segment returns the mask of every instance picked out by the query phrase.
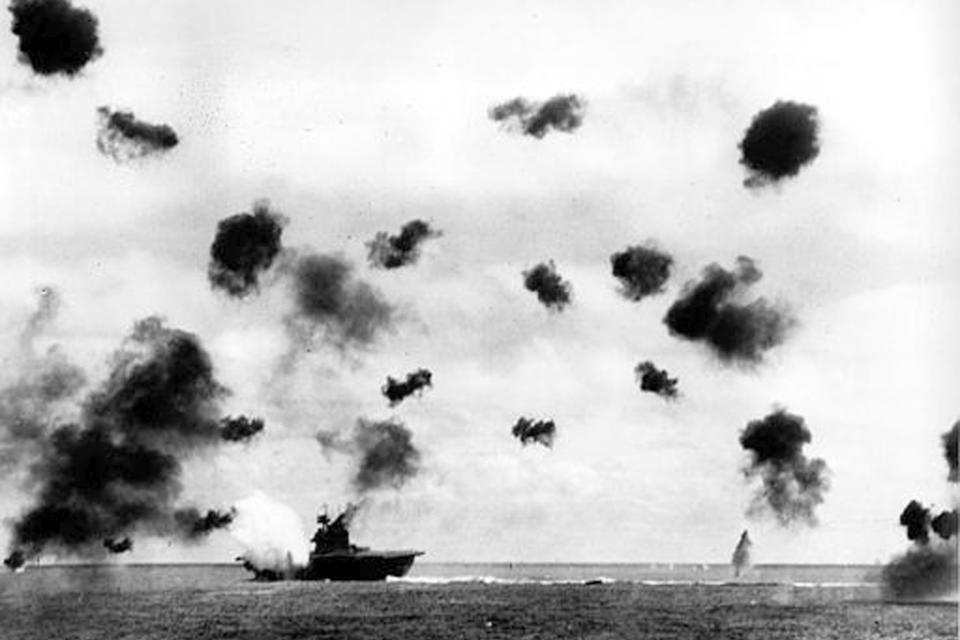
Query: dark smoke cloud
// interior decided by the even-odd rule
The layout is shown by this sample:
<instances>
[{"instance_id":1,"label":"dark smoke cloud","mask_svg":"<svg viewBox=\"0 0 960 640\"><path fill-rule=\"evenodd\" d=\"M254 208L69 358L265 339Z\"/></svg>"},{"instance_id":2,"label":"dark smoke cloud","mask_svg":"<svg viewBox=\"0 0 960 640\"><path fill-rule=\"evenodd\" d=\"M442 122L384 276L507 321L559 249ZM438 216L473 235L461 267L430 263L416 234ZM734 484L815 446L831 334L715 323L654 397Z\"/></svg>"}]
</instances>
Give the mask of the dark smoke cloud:
<instances>
[{"instance_id":1,"label":"dark smoke cloud","mask_svg":"<svg viewBox=\"0 0 960 640\"><path fill-rule=\"evenodd\" d=\"M414 443L412 432L401 422L392 418L388 420L370 420L360 417L349 434L321 432L316 435L322 447L342 452L352 456L357 466L352 481L356 490L361 493L388 487L399 488L419 472L421 455Z\"/></svg>"},{"instance_id":2,"label":"dark smoke cloud","mask_svg":"<svg viewBox=\"0 0 960 640\"><path fill-rule=\"evenodd\" d=\"M753 188L776 182L784 178L797 175L802 167L815 159L820 151L818 136L819 125L817 108L809 105L787 101L777 101L774 105L760 112L754 117L739 146L742 153L740 162L750 173L743 185Z\"/></svg>"},{"instance_id":3,"label":"dark smoke cloud","mask_svg":"<svg viewBox=\"0 0 960 640\"><path fill-rule=\"evenodd\" d=\"M930 511L915 500L911 500L901 513L899 520L900 524L906 527L906 534L909 540L924 544L929 541Z\"/></svg>"},{"instance_id":4,"label":"dark smoke cloud","mask_svg":"<svg viewBox=\"0 0 960 640\"><path fill-rule=\"evenodd\" d=\"M540 302L549 309L556 311L560 311L572 301L572 288L569 282L563 280L557 271L553 260L546 263L541 263L529 270L523 272L525 289L536 293Z\"/></svg>"},{"instance_id":5,"label":"dark smoke cloud","mask_svg":"<svg viewBox=\"0 0 960 640\"><path fill-rule=\"evenodd\" d=\"M282 248L281 235L287 220L282 214L271 210L268 201L259 201L254 204L252 213L240 213L219 221L216 236L210 250L211 259L208 268L208 277L212 287L225 291L232 296L241 298L259 290L259 276L271 267Z\"/></svg>"},{"instance_id":6,"label":"dark smoke cloud","mask_svg":"<svg viewBox=\"0 0 960 640\"><path fill-rule=\"evenodd\" d=\"M99 42L97 19L88 9L74 7L68 0L13 0L8 8L14 17L11 30L19 39L19 61L30 65L35 73L43 75L62 74L73 77L88 63L100 56L104 52Z\"/></svg>"},{"instance_id":7,"label":"dark smoke cloud","mask_svg":"<svg viewBox=\"0 0 960 640\"><path fill-rule=\"evenodd\" d=\"M772 512L780 524L785 526L797 522L816 525L814 510L823 500L823 494L829 488L826 463L820 458L808 459L802 453L803 446L811 441L812 437L802 418L779 409L760 420L751 421L742 432L740 438L740 445L751 454L751 461L743 471L747 477L759 477L762 483L748 513L754 515L767 511Z\"/></svg>"},{"instance_id":8,"label":"dark smoke cloud","mask_svg":"<svg viewBox=\"0 0 960 640\"><path fill-rule=\"evenodd\" d=\"M939 543L935 545L926 545L916 546L896 557L884 567L882 574L885 597L899 600L921 599L939 596L955 592L957 588L958 569L957 546L952 543Z\"/></svg>"},{"instance_id":9,"label":"dark smoke cloud","mask_svg":"<svg viewBox=\"0 0 960 640\"><path fill-rule=\"evenodd\" d=\"M524 446L536 442L545 446L551 449L556 433L556 424L551 420L534 420L524 417L520 417L512 428L512 435L520 440Z\"/></svg>"},{"instance_id":10,"label":"dark smoke cloud","mask_svg":"<svg viewBox=\"0 0 960 640\"><path fill-rule=\"evenodd\" d=\"M385 331L392 328L396 311L383 297L381 293L366 282L355 278L352 265L339 255L305 254L296 256L286 270L291 278L295 301L295 311L288 319L288 330L297 344L308 346L319 330L324 339L341 348L371 344Z\"/></svg>"},{"instance_id":11,"label":"dark smoke cloud","mask_svg":"<svg viewBox=\"0 0 960 640\"><path fill-rule=\"evenodd\" d=\"M133 542L131 538L127 537L117 539L115 538L107 538L103 540L103 546L111 553L117 554L126 552L132 550L133 546Z\"/></svg>"},{"instance_id":12,"label":"dark smoke cloud","mask_svg":"<svg viewBox=\"0 0 960 640\"><path fill-rule=\"evenodd\" d=\"M193 507L176 510L173 515L173 520L178 537L185 540L196 540L204 537L213 531L227 527L235 519L236 513L232 508L228 511L208 510L205 514L201 514L199 510Z\"/></svg>"},{"instance_id":13,"label":"dark smoke cloud","mask_svg":"<svg viewBox=\"0 0 960 640\"><path fill-rule=\"evenodd\" d=\"M960 431L960 420L956 421L950 430L942 435L942 439L944 450L944 454L949 467L949 471L948 480L955 483L958 482L958 431Z\"/></svg>"},{"instance_id":14,"label":"dark smoke cloud","mask_svg":"<svg viewBox=\"0 0 960 640\"><path fill-rule=\"evenodd\" d=\"M761 362L766 351L782 343L795 321L786 309L771 303L762 297L747 303L742 300L747 289L761 278L762 274L751 259L743 256L737 258L736 271L727 271L714 263L703 270L701 280L686 283L680 296L669 309L664 320L671 333L684 339L705 343L722 361L746 364L755 364Z\"/></svg>"},{"instance_id":15,"label":"dark smoke cloud","mask_svg":"<svg viewBox=\"0 0 960 640\"><path fill-rule=\"evenodd\" d=\"M638 364L635 368L635 375L641 390L654 393L667 399L675 399L678 394L677 388L678 378L670 378L667 371L662 369L658 369L652 361L645 361Z\"/></svg>"},{"instance_id":16,"label":"dark smoke cloud","mask_svg":"<svg viewBox=\"0 0 960 640\"><path fill-rule=\"evenodd\" d=\"M572 94L567 95L557 95L544 102L531 102L521 97L518 97L489 109L488 114L491 119L519 129L523 134L542 139L550 129L570 133L582 125L585 109L585 102L582 97Z\"/></svg>"},{"instance_id":17,"label":"dark smoke cloud","mask_svg":"<svg viewBox=\"0 0 960 640\"><path fill-rule=\"evenodd\" d=\"M422 394L423 389L432 386L432 375L430 371L424 368L420 368L414 372L407 374L405 380L401 381L388 376L386 383L381 389L382 394L389 400L391 406L395 406L414 393Z\"/></svg>"},{"instance_id":18,"label":"dark smoke cloud","mask_svg":"<svg viewBox=\"0 0 960 640\"><path fill-rule=\"evenodd\" d=\"M13 524L12 558L36 556L46 549L82 555L96 553L102 540L129 537L136 532L153 533L191 539L220 522L214 515L191 517L192 511L174 507L180 492L181 459L221 442L220 402L228 392L215 378L210 358L194 334L166 327L160 319L152 317L139 321L111 361L111 372L103 384L86 398L78 422L58 425L43 442L38 459L31 467L31 486L38 487L34 502Z\"/></svg>"},{"instance_id":19,"label":"dark smoke cloud","mask_svg":"<svg viewBox=\"0 0 960 640\"><path fill-rule=\"evenodd\" d=\"M944 540L948 540L958 533L958 512L955 508L954 510L942 512L931 520L931 529Z\"/></svg>"},{"instance_id":20,"label":"dark smoke cloud","mask_svg":"<svg viewBox=\"0 0 960 640\"><path fill-rule=\"evenodd\" d=\"M610 258L613 276L619 280L621 294L629 300L638 301L646 297L663 292L670 275L673 258L668 254L658 249L651 243L627 247L624 251L612 254Z\"/></svg>"},{"instance_id":21,"label":"dark smoke cloud","mask_svg":"<svg viewBox=\"0 0 960 640\"><path fill-rule=\"evenodd\" d=\"M393 269L416 263L420 255L420 245L427 239L442 236L441 232L431 228L428 222L417 219L405 224L402 228L400 234L392 236L385 232L378 232L373 240L367 243L368 251L368 259L371 266L386 269Z\"/></svg>"},{"instance_id":22,"label":"dark smoke cloud","mask_svg":"<svg viewBox=\"0 0 960 640\"><path fill-rule=\"evenodd\" d=\"M259 418L249 418L245 416L240 416L236 417L226 417L221 420L221 427L220 434L222 439L227 441L238 442L248 441L264 429L264 421Z\"/></svg>"},{"instance_id":23,"label":"dark smoke cloud","mask_svg":"<svg viewBox=\"0 0 960 640\"><path fill-rule=\"evenodd\" d=\"M99 120L99 127L97 139L97 148L103 154L113 158L117 163L169 151L180 142L173 128L166 124L157 125L138 120L131 111L114 110L104 105L97 109Z\"/></svg>"}]
</instances>

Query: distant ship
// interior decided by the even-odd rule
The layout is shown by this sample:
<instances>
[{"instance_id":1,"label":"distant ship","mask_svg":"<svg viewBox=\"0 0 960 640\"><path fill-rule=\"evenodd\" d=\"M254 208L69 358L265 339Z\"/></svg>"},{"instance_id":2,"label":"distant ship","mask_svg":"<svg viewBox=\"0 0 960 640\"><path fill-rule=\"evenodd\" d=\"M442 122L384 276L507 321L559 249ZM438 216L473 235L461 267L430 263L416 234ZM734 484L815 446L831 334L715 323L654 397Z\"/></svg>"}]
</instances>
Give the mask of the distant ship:
<instances>
[{"instance_id":1,"label":"distant ship","mask_svg":"<svg viewBox=\"0 0 960 640\"><path fill-rule=\"evenodd\" d=\"M254 579L262 581L295 580L372 581L385 580L388 576L401 577L410 570L416 557L425 552L411 550L373 551L366 547L359 547L350 543L348 527L357 509L355 505L351 505L332 522L326 512L317 517L318 528L311 540L315 545L305 566L295 566L289 553L284 568L258 568L248 560L241 558L244 568L254 573Z\"/></svg>"}]
</instances>

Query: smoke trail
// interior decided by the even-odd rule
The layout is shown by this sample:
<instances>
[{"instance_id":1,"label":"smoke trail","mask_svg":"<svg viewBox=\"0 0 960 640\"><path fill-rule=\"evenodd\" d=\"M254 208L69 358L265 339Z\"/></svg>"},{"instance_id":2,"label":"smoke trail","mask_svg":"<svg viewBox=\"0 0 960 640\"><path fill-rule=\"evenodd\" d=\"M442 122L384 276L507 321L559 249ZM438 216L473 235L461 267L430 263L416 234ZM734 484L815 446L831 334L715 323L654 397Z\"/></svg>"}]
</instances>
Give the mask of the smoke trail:
<instances>
[{"instance_id":1,"label":"smoke trail","mask_svg":"<svg viewBox=\"0 0 960 640\"><path fill-rule=\"evenodd\" d=\"M703 270L701 280L686 283L680 296L669 309L664 319L671 333L681 338L706 344L722 361L752 364L761 362L766 351L782 343L788 331L795 322L786 309L772 304L762 297L747 303L741 302L747 289L761 278L762 274L751 259L743 256L737 258L736 271L727 271L714 263Z\"/></svg>"},{"instance_id":2,"label":"smoke trail","mask_svg":"<svg viewBox=\"0 0 960 640\"><path fill-rule=\"evenodd\" d=\"M512 435L520 440L521 444L525 446L533 442L539 443L551 449L556 433L556 424L551 420L534 420L524 417L520 417L512 428Z\"/></svg>"},{"instance_id":3,"label":"smoke trail","mask_svg":"<svg viewBox=\"0 0 960 640\"><path fill-rule=\"evenodd\" d=\"M165 152L173 148L180 142L173 128L165 124L156 125L139 120L129 111L114 110L106 106L102 106L97 109L99 120L99 129L97 139L97 149L119 163L134 159Z\"/></svg>"},{"instance_id":4,"label":"smoke trail","mask_svg":"<svg viewBox=\"0 0 960 640\"><path fill-rule=\"evenodd\" d=\"M395 406L414 393L422 394L423 389L432 386L432 375L430 371L424 368L420 368L414 372L406 374L406 380L400 381L388 376L386 383L381 389L382 394L389 400L391 407Z\"/></svg>"},{"instance_id":5,"label":"smoke trail","mask_svg":"<svg viewBox=\"0 0 960 640\"><path fill-rule=\"evenodd\" d=\"M85 383L85 376L82 370L71 363L56 346L49 347L45 353L37 354L35 342L55 319L60 303L59 294L49 286L38 289L38 306L27 322L20 336L18 353L13 366L16 376L0 388L0 474L7 472L35 456L43 440L55 424L68 411L71 401Z\"/></svg>"},{"instance_id":6,"label":"smoke trail","mask_svg":"<svg viewBox=\"0 0 960 640\"><path fill-rule=\"evenodd\" d=\"M378 232L373 240L367 243L368 251L368 259L371 266L386 269L392 269L416 263L420 255L420 245L427 239L442 236L441 232L431 228L427 222L416 219L407 223L403 226L399 235L392 236L385 232Z\"/></svg>"},{"instance_id":7,"label":"smoke trail","mask_svg":"<svg viewBox=\"0 0 960 640\"><path fill-rule=\"evenodd\" d=\"M240 213L219 221L216 237L210 249L211 259L208 268L208 277L212 287L226 291L229 295L241 298L253 292L259 291L259 276L271 267L281 250L281 235L287 220L283 215L270 209L269 201L261 200L254 203L252 213Z\"/></svg>"},{"instance_id":8,"label":"smoke trail","mask_svg":"<svg viewBox=\"0 0 960 640\"><path fill-rule=\"evenodd\" d=\"M69 0L12 0L9 9L13 16L11 31L19 38L19 62L29 64L35 73L43 75L62 74L73 77L87 64L101 55L103 50L99 42L97 18L88 10L73 7Z\"/></svg>"},{"instance_id":9,"label":"smoke trail","mask_svg":"<svg viewBox=\"0 0 960 640\"><path fill-rule=\"evenodd\" d=\"M572 301L572 288L569 282L563 280L557 271L553 260L546 263L541 263L529 270L523 272L525 289L536 293L539 301L550 310L560 312Z\"/></svg>"},{"instance_id":10,"label":"smoke trail","mask_svg":"<svg viewBox=\"0 0 960 640\"><path fill-rule=\"evenodd\" d=\"M107 538L103 540L103 545L110 553L117 554L126 552L132 550L133 546L133 542L131 538L127 537L124 537L119 539L113 538Z\"/></svg>"},{"instance_id":11,"label":"smoke trail","mask_svg":"<svg viewBox=\"0 0 960 640\"><path fill-rule=\"evenodd\" d=\"M530 102L523 98L518 97L489 109L488 115L492 120L503 123L510 128L516 127L524 134L540 139L551 129L571 134L582 125L585 109L585 102L582 97L573 94L561 95L555 96L544 102Z\"/></svg>"},{"instance_id":12,"label":"smoke trail","mask_svg":"<svg viewBox=\"0 0 960 640\"><path fill-rule=\"evenodd\" d=\"M751 173L744 183L744 187L753 188L777 182L784 178L797 175L803 166L812 162L820 152L818 136L819 123L817 109L809 105L787 101L777 101L774 105L760 112L754 117L739 146L742 152L740 163Z\"/></svg>"},{"instance_id":13,"label":"smoke trail","mask_svg":"<svg viewBox=\"0 0 960 640\"><path fill-rule=\"evenodd\" d=\"M748 531L744 529L732 555L732 562L735 572L735 576L739 576L750 564L751 560L751 555L750 550L752 546L752 542L748 535Z\"/></svg>"},{"instance_id":14,"label":"smoke trail","mask_svg":"<svg viewBox=\"0 0 960 640\"><path fill-rule=\"evenodd\" d=\"M748 512L749 515L758 515L767 511L772 512L780 524L786 526L800 521L810 525L816 525L815 507L823 501L823 494L829 488L826 464L821 458L807 459L802 452L804 444L811 442L812 437L802 417L788 413L781 408L760 420L750 421L740 436L740 445L752 455L750 461L744 470L745 477L760 476L761 485Z\"/></svg>"},{"instance_id":15,"label":"smoke trail","mask_svg":"<svg viewBox=\"0 0 960 640\"><path fill-rule=\"evenodd\" d=\"M620 280L620 294L630 300L639 301L645 297L663 292L670 275L673 258L668 254L658 249L651 241L644 245L628 246L624 251L612 254L610 258L613 276Z\"/></svg>"},{"instance_id":16,"label":"smoke trail","mask_svg":"<svg viewBox=\"0 0 960 640\"><path fill-rule=\"evenodd\" d=\"M222 439L228 441L239 442L248 441L264 429L264 421L259 418L250 419L245 416L240 416L236 417L226 417L221 420L221 429L220 434Z\"/></svg>"},{"instance_id":17,"label":"smoke trail","mask_svg":"<svg viewBox=\"0 0 960 640\"><path fill-rule=\"evenodd\" d=\"M652 361L645 361L640 363L636 366L634 371L641 390L651 392L669 400L677 398L678 392L677 390L678 378L670 378L667 371L662 369L658 369Z\"/></svg>"},{"instance_id":18,"label":"smoke trail","mask_svg":"<svg viewBox=\"0 0 960 640\"><path fill-rule=\"evenodd\" d=\"M288 331L296 344L308 347L318 332L326 340L342 349L351 346L363 346L373 343L383 331L391 329L395 318L395 309L383 298L381 293L366 282L355 278L352 265L341 257L335 255L306 254L298 256L285 268L291 278L295 300L295 311L287 320Z\"/></svg>"},{"instance_id":19,"label":"smoke trail","mask_svg":"<svg viewBox=\"0 0 960 640\"><path fill-rule=\"evenodd\" d=\"M944 454L948 464L949 470L948 480L955 483L958 482L958 430L960 430L960 420L956 421L950 430L942 435Z\"/></svg>"},{"instance_id":20,"label":"smoke trail","mask_svg":"<svg viewBox=\"0 0 960 640\"><path fill-rule=\"evenodd\" d=\"M12 558L35 556L48 549L83 555L97 552L99 542L145 532L191 539L223 524L223 514L174 508L180 492L181 459L221 443L220 402L229 392L215 378L209 356L194 334L166 327L160 319L151 316L136 323L129 337L111 359L111 372L102 385L85 399L79 421L57 426L42 442L38 459L31 467L31 483L38 488L34 503L13 523Z\"/></svg>"},{"instance_id":21,"label":"smoke trail","mask_svg":"<svg viewBox=\"0 0 960 640\"><path fill-rule=\"evenodd\" d=\"M352 456L356 466L352 482L358 493L389 487L398 489L419 472L421 455L412 439L412 432L401 422L393 418L386 420L370 420L360 417L349 434L325 432L318 432L317 439L323 448L335 450Z\"/></svg>"}]
</instances>

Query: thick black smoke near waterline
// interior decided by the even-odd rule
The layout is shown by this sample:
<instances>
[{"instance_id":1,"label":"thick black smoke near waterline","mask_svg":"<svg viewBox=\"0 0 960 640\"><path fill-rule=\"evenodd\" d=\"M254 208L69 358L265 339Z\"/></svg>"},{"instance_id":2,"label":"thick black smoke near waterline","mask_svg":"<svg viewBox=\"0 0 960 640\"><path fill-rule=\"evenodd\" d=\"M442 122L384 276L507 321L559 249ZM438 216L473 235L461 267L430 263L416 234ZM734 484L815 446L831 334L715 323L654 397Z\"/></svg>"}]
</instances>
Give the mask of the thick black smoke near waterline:
<instances>
[{"instance_id":1,"label":"thick black smoke near waterline","mask_svg":"<svg viewBox=\"0 0 960 640\"><path fill-rule=\"evenodd\" d=\"M540 139L544 137L550 129L567 133L571 133L580 127L583 121L586 105L583 97L573 94L555 96L544 102L531 102L521 97L515 98L507 102L491 107L488 111L488 115L492 120L517 127L521 133Z\"/></svg>"},{"instance_id":2,"label":"thick black smoke near waterline","mask_svg":"<svg viewBox=\"0 0 960 640\"><path fill-rule=\"evenodd\" d=\"M381 388L381 392L389 401L391 407L396 406L406 398L414 394L422 394L423 388L432 387L432 373L423 367L413 372L407 374L404 380L399 380L388 376L386 382Z\"/></svg>"},{"instance_id":3,"label":"thick black smoke near waterline","mask_svg":"<svg viewBox=\"0 0 960 640\"><path fill-rule=\"evenodd\" d=\"M815 508L824 500L824 494L829 488L826 463L820 458L808 459L802 452L804 445L811 442L812 436L802 417L779 408L762 419L749 422L741 433L739 441L742 447L750 453L750 460L743 472L747 478L760 477L761 484L748 511L748 515L759 515L771 512L781 526L803 523L812 526L817 523Z\"/></svg>"},{"instance_id":4,"label":"thick black smoke near waterline","mask_svg":"<svg viewBox=\"0 0 960 640\"><path fill-rule=\"evenodd\" d=\"M210 262L208 266L208 278L213 288L222 290L234 297L242 298L259 290L259 277L273 265L282 248L281 235L287 220L283 215L271 209L269 202L262 200L254 203L252 213L242 212L219 221L216 235L210 249Z\"/></svg>"},{"instance_id":5,"label":"thick black smoke near waterline","mask_svg":"<svg viewBox=\"0 0 960 640\"><path fill-rule=\"evenodd\" d=\"M397 312L376 288L355 276L353 265L340 255L305 253L294 255L283 270L289 278L294 294L294 310L287 320L288 330L296 345L308 348L318 334L324 340L342 349L352 346L365 346L374 343L382 333L393 328Z\"/></svg>"},{"instance_id":6,"label":"thick black smoke near waterline","mask_svg":"<svg viewBox=\"0 0 960 640\"><path fill-rule=\"evenodd\" d=\"M742 154L740 162L750 173L743 186L751 188L767 185L798 174L802 167L810 163L818 156L820 149L818 137L819 123L817 108L810 105L788 101L778 101L770 107L759 112L753 119L739 145Z\"/></svg>"},{"instance_id":7,"label":"thick black smoke near waterline","mask_svg":"<svg viewBox=\"0 0 960 640\"><path fill-rule=\"evenodd\" d=\"M650 361L642 361L635 367L634 372L641 391L645 391L653 393L669 400L674 399L678 396L677 386L678 382L678 378L670 378L668 372L664 369L658 369L654 363Z\"/></svg>"},{"instance_id":8,"label":"thick black smoke near waterline","mask_svg":"<svg viewBox=\"0 0 960 640\"><path fill-rule=\"evenodd\" d=\"M520 417L512 428L511 432L513 436L520 440L521 444L525 446L535 442L547 447L551 449L556 435L556 426L553 420L535 420L524 417Z\"/></svg>"},{"instance_id":9,"label":"thick black smoke near waterline","mask_svg":"<svg viewBox=\"0 0 960 640\"><path fill-rule=\"evenodd\" d=\"M567 281L563 280L557 271L555 263L551 260L544 263L540 263L528 270L523 272L524 284L526 289L537 294L538 300L551 311L562 311L572 300L572 285Z\"/></svg>"},{"instance_id":10,"label":"thick black smoke near waterline","mask_svg":"<svg viewBox=\"0 0 960 640\"><path fill-rule=\"evenodd\" d=\"M405 224L398 235L390 235L385 232L378 232L372 241L367 243L369 264L376 268L393 269L416 263L420 256L420 248L422 243L428 239L442 236L441 232L432 228L428 223L422 220L416 219Z\"/></svg>"},{"instance_id":11,"label":"thick black smoke near waterline","mask_svg":"<svg viewBox=\"0 0 960 640\"><path fill-rule=\"evenodd\" d=\"M102 106L97 109L99 121L99 127L96 144L99 151L119 163L165 152L177 146L179 139L173 128L166 124L153 124L137 119L132 112L116 110L106 106Z\"/></svg>"},{"instance_id":12,"label":"thick black smoke near waterline","mask_svg":"<svg viewBox=\"0 0 960 640\"><path fill-rule=\"evenodd\" d=\"M413 442L413 434L402 422L394 418L383 420L374 420L359 418L348 433L318 432L317 439L323 448L338 451L351 456L356 466L352 481L355 490L360 494L379 489L390 488L398 489L419 473L421 466L421 453Z\"/></svg>"},{"instance_id":13,"label":"thick black smoke near waterline","mask_svg":"<svg viewBox=\"0 0 960 640\"><path fill-rule=\"evenodd\" d=\"M101 554L103 540L117 540L138 533L167 535L190 541L224 523L219 511L204 515L192 508L178 508L175 503L181 491L181 462L191 455L222 443L220 404L229 391L216 380L210 358L194 334L167 327L160 318L150 317L136 323L130 335L111 359L111 372L98 389L87 396L77 422L59 425L45 438L30 472L30 484L38 489L33 503L13 524L11 564L49 550L78 555Z\"/></svg>"},{"instance_id":14,"label":"thick black smoke near waterline","mask_svg":"<svg viewBox=\"0 0 960 640\"><path fill-rule=\"evenodd\" d=\"M684 339L704 343L722 362L752 365L760 363L768 350L782 343L796 321L787 309L760 297L749 302L743 301L748 288L761 279L762 275L752 259L742 256L737 258L736 270L728 271L714 263L703 269L700 280L688 282L677 299L668 310L664 320L671 334Z\"/></svg>"},{"instance_id":15,"label":"thick black smoke near waterline","mask_svg":"<svg viewBox=\"0 0 960 640\"><path fill-rule=\"evenodd\" d=\"M939 542L935 544L917 545L902 554L897 556L885 566L882 572L883 590L885 597L898 600L924 599L948 594L956 591L958 578L958 564L957 545L953 542Z\"/></svg>"},{"instance_id":16,"label":"thick black smoke near waterline","mask_svg":"<svg viewBox=\"0 0 960 640\"><path fill-rule=\"evenodd\" d=\"M612 275L620 281L620 294L628 300L639 301L646 297L663 292L670 275L673 259L670 255L660 250L651 243L627 247L624 251L612 254L610 258Z\"/></svg>"},{"instance_id":17,"label":"thick black smoke near waterline","mask_svg":"<svg viewBox=\"0 0 960 640\"><path fill-rule=\"evenodd\" d=\"M9 9L13 17L11 32L19 38L19 60L29 65L35 73L42 75L62 74L73 77L89 63L104 53L99 41L97 18L87 9L74 7L69 0L12 0Z\"/></svg>"},{"instance_id":18,"label":"thick black smoke near waterline","mask_svg":"<svg viewBox=\"0 0 960 640\"><path fill-rule=\"evenodd\" d=\"M942 435L942 441L944 450L944 454L949 467L948 480L954 483L958 482L958 431L960 431L960 419L952 425L950 430Z\"/></svg>"}]
</instances>

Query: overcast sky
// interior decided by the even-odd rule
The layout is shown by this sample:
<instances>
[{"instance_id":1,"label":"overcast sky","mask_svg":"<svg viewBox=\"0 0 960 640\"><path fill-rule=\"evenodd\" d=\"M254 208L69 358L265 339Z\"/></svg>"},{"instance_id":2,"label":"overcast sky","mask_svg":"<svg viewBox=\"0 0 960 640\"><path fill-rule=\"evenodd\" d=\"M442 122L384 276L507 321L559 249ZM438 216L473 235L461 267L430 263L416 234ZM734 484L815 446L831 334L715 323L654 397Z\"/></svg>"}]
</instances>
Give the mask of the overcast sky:
<instances>
[{"instance_id":1,"label":"overcast sky","mask_svg":"<svg viewBox=\"0 0 960 640\"><path fill-rule=\"evenodd\" d=\"M91 0L85 4L99 17L104 54L73 79L40 79L16 61L16 39L4 28L0 48L0 353L14 354L20 330L36 306L35 288L51 284L63 297L61 313L46 335L96 380L135 320L154 313L201 337L231 395L229 410L264 416L268 426L258 440L191 460L185 471L183 503L226 506L260 491L295 508L308 528L319 507L350 499L348 460L322 452L314 434L366 417L403 419L423 454L423 471L402 489L376 494L358 519L355 541L374 546L425 549L429 560L726 562L743 528L749 528L759 562L882 562L906 545L897 516L912 497L947 507L951 499L939 437L959 418L960 346L958 83L955 2L556 2L275 2ZM288 345L282 320L290 303L281 287L240 302L211 290L205 274L216 223L262 197L289 218L284 244L341 252L404 313L400 324L371 348L346 354L322 347L302 358L292 372L279 372ZM671 337L661 319L685 283L713 261L729 269L738 255L751 256L763 272L759 292L791 305L799 324L754 370L725 366L701 345ZM831 484L815 527L780 528L774 520L745 517L753 490L743 477L739 432L778 405L804 417L814 437L805 453L827 461ZM821 121L821 155L795 178L769 189L745 189L737 145L754 114L781 98L816 105ZM182 142L164 156L119 165L96 151L97 107L106 103L174 127ZM538 101L558 93L578 93L588 102L582 128L538 139L506 132L486 116L488 107L520 95ZM618 296L608 256L650 238L676 258L666 293L635 303ZM442 229L415 266L389 271L367 269L364 243L380 231L394 232L414 217ZM230 561L240 549L228 533L216 533L200 547L143 539L123 561ZM550 258L574 287L573 305L551 314L523 286L521 271ZM434 389L391 410L378 392L383 380L423 366L433 371ZM648 358L680 378L681 398L672 404L636 388L632 367ZM553 448L519 445L509 430L520 415L554 419L559 430ZM7 477L0 486L0 518L15 517L30 500L30 489ZM10 355L0 381L17 374Z\"/></svg>"}]
</instances>

